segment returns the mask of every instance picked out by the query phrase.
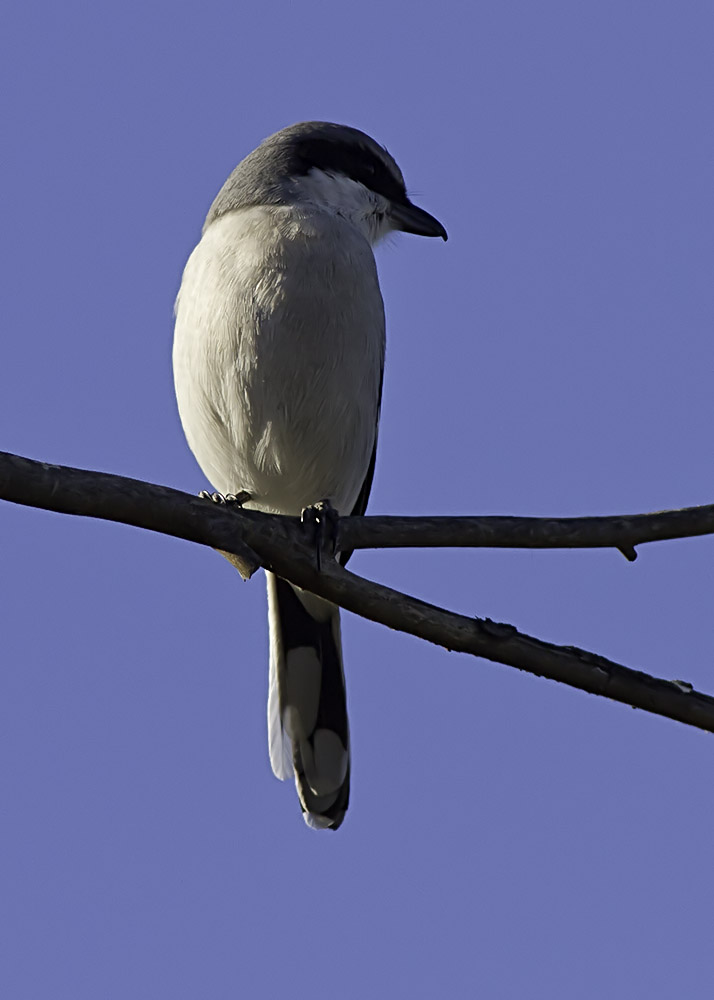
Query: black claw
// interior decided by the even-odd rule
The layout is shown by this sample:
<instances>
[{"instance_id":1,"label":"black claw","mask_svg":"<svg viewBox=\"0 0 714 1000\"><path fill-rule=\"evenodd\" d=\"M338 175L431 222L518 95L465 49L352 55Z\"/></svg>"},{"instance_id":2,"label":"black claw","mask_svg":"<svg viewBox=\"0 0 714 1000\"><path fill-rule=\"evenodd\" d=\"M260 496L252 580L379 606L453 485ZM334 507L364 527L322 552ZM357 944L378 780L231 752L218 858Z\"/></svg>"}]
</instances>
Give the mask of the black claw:
<instances>
[{"instance_id":1,"label":"black claw","mask_svg":"<svg viewBox=\"0 0 714 1000\"><path fill-rule=\"evenodd\" d=\"M217 492L211 492L204 490L199 492L198 496L202 499L209 500L217 504L237 505L241 507L250 499L250 494L242 489L238 494L226 494L225 496Z\"/></svg>"},{"instance_id":2,"label":"black claw","mask_svg":"<svg viewBox=\"0 0 714 1000\"><path fill-rule=\"evenodd\" d=\"M235 494L226 494L224 499L227 504L232 504L241 507L248 501L250 500L251 496L247 491L242 490Z\"/></svg>"}]
</instances>

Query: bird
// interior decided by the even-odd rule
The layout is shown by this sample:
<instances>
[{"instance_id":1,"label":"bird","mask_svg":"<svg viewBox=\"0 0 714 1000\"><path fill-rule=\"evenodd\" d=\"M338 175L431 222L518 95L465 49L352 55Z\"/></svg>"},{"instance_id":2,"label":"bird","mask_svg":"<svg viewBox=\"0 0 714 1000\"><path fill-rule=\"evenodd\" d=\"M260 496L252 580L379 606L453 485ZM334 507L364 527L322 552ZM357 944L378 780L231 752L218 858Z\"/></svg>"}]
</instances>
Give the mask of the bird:
<instances>
[{"instance_id":1,"label":"bird","mask_svg":"<svg viewBox=\"0 0 714 1000\"><path fill-rule=\"evenodd\" d=\"M364 515L374 473L385 355L385 315L373 247L393 231L448 239L444 225L409 199L401 170L387 150L359 128L329 122L305 121L282 129L262 141L230 174L210 206L200 240L187 261L176 300L173 368L179 415L188 444L219 500L236 498L249 509L294 516L323 503L337 515ZM294 779L304 820L313 829L339 829L347 812L350 790L350 738L338 607L267 572L270 665L269 670L268 723L270 762L278 779ZM351 553L341 551L336 556L344 566Z\"/></svg>"}]
</instances>

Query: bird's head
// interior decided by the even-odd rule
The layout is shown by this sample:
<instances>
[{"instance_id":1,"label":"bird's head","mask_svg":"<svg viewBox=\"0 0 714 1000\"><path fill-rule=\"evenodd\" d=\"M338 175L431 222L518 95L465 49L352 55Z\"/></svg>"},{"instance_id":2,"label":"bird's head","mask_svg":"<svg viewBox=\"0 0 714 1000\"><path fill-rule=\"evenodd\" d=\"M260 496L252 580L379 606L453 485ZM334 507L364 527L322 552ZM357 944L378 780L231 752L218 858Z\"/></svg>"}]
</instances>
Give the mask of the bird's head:
<instances>
[{"instance_id":1,"label":"bird's head","mask_svg":"<svg viewBox=\"0 0 714 1000\"><path fill-rule=\"evenodd\" d=\"M206 221L206 226L220 215L235 208L261 204L307 204L331 211L346 218L357 226L373 244L390 232L400 231L447 240L446 230L436 218L412 203L408 197L402 172L389 152L365 133L355 128L326 122L303 122L281 130L265 140L238 165L215 200Z\"/></svg>"}]
</instances>

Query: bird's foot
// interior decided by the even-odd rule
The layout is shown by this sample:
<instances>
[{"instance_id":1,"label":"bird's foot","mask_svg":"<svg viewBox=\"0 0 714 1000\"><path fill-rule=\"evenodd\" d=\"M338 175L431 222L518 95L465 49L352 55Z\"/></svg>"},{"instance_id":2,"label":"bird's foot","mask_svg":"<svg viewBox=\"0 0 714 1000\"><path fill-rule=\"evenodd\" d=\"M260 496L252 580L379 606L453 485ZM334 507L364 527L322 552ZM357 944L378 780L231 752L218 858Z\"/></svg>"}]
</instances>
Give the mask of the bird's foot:
<instances>
[{"instance_id":1,"label":"bird's foot","mask_svg":"<svg viewBox=\"0 0 714 1000\"><path fill-rule=\"evenodd\" d=\"M252 497L247 491L242 490L235 494L223 494L216 492L212 492L203 490L198 494L199 498L209 500L217 504L234 505L241 507Z\"/></svg>"},{"instance_id":2,"label":"bird's foot","mask_svg":"<svg viewBox=\"0 0 714 1000\"><path fill-rule=\"evenodd\" d=\"M336 530L339 517L337 510L333 507L329 500L325 499L304 508L301 514L301 522L305 525L313 526L313 538L315 546L316 563L317 573L321 572L321 561L323 548L329 545L329 554L334 557L336 542Z\"/></svg>"}]
</instances>

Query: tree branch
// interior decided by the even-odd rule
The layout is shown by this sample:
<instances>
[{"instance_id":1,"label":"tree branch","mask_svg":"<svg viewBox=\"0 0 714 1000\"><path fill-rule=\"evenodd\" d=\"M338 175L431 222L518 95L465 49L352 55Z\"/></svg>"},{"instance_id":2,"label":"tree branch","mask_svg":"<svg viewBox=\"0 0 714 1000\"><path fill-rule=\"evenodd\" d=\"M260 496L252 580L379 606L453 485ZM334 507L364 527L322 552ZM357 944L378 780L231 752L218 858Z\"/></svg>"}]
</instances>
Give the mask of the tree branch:
<instances>
[{"instance_id":1,"label":"tree branch","mask_svg":"<svg viewBox=\"0 0 714 1000\"><path fill-rule=\"evenodd\" d=\"M359 615L442 646L489 659L709 731L714 733L714 698L694 691L686 682L660 680L575 647L553 645L519 633L513 626L455 614L362 578L341 567L334 559L324 558L321 573L316 572L314 545L299 520L225 507L176 490L118 476L51 465L0 452L0 499L50 510L117 521L179 537L234 554L248 577L259 564L284 578ZM625 517L551 519L529 518L343 518L338 525L339 544L344 547L431 546L587 547L608 545L627 548L643 542L714 532L714 505Z\"/></svg>"},{"instance_id":2,"label":"tree branch","mask_svg":"<svg viewBox=\"0 0 714 1000\"><path fill-rule=\"evenodd\" d=\"M710 534L714 533L714 504L644 514L567 518L519 517L507 516L412 517L392 516L345 517L339 520L339 548L346 550L369 548L422 547L572 548L613 547L625 552L631 560L635 558L634 547L643 543Z\"/></svg>"}]
</instances>

